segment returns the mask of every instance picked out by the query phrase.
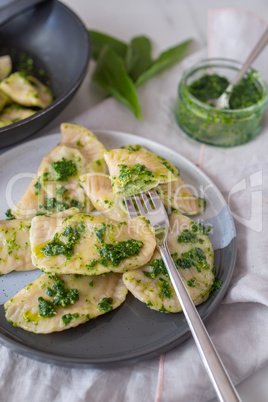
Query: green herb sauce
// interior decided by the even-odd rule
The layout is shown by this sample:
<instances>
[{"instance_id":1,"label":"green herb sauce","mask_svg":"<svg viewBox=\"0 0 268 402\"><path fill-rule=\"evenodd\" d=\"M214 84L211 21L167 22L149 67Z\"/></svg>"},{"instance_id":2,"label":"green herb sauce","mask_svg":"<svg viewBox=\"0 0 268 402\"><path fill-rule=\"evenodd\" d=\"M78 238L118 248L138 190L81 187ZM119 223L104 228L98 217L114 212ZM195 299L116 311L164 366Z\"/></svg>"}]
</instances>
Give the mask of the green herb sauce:
<instances>
[{"instance_id":1,"label":"green herb sauce","mask_svg":"<svg viewBox=\"0 0 268 402\"><path fill-rule=\"evenodd\" d=\"M128 146L123 146L120 148L125 149L126 149L130 151L131 152L136 152L140 150L141 149L141 145L130 145Z\"/></svg>"},{"instance_id":2,"label":"green herb sauce","mask_svg":"<svg viewBox=\"0 0 268 402\"><path fill-rule=\"evenodd\" d=\"M100 310L102 310L106 312L112 311L113 309L113 299L111 297L109 298L104 297L101 301L102 302L98 303L98 308L99 306Z\"/></svg>"},{"instance_id":3,"label":"green herb sauce","mask_svg":"<svg viewBox=\"0 0 268 402\"><path fill-rule=\"evenodd\" d=\"M53 276L56 280L56 281L55 285L54 283L52 287L53 288L47 287L46 294L51 297L53 297L52 302L54 306L67 307L70 305L74 304L75 302L79 300L79 294L77 290L78 289L69 289L65 288L64 283L64 281L59 279L57 276Z\"/></svg>"},{"instance_id":4,"label":"green herb sauce","mask_svg":"<svg viewBox=\"0 0 268 402\"><path fill-rule=\"evenodd\" d=\"M193 232L197 234L203 234L208 236L210 232L213 228L213 226L209 226L205 227L204 225L200 223L198 224L194 222L193 222L191 226L192 233Z\"/></svg>"},{"instance_id":5,"label":"green herb sauce","mask_svg":"<svg viewBox=\"0 0 268 402\"><path fill-rule=\"evenodd\" d=\"M11 220L16 219L14 215L11 213L11 209L8 209L5 213L5 214L7 218L6 220Z\"/></svg>"},{"instance_id":6,"label":"green herb sauce","mask_svg":"<svg viewBox=\"0 0 268 402\"><path fill-rule=\"evenodd\" d=\"M42 187L40 182L38 181L34 184L34 188L35 187L37 191L36 190L35 195L41 194L40 193Z\"/></svg>"},{"instance_id":7,"label":"green herb sauce","mask_svg":"<svg viewBox=\"0 0 268 402\"><path fill-rule=\"evenodd\" d=\"M195 284L196 278L191 278L191 279L187 281L187 286L190 287L195 287Z\"/></svg>"},{"instance_id":8,"label":"green herb sauce","mask_svg":"<svg viewBox=\"0 0 268 402\"><path fill-rule=\"evenodd\" d=\"M61 318L65 326L67 326L71 321L71 320L79 318L79 314L77 313L72 314L68 313L68 314L62 316L62 318Z\"/></svg>"},{"instance_id":9,"label":"green herb sauce","mask_svg":"<svg viewBox=\"0 0 268 402\"><path fill-rule=\"evenodd\" d=\"M52 163L51 166L54 171L56 175L56 180L59 181L68 181L69 177L74 176L76 176L78 173L77 167L75 163L71 160L66 160L64 157L60 160Z\"/></svg>"},{"instance_id":10,"label":"green herb sauce","mask_svg":"<svg viewBox=\"0 0 268 402\"><path fill-rule=\"evenodd\" d=\"M199 100L205 103L212 99L219 98L220 96L225 90L229 84L229 81L224 77L220 76L216 74L205 74L200 78L190 84L188 88L190 93L194 96ZM233 88L231 96L229 101L230 109L239 109L246 108L253 105L259 101L262 97L262 93L256 85L254 81L254 72L252 71L249 75L241 79L239 83Z\"/></svg>"},{"instance_id":11,"label":"green herb sauce","mask_svg":"<svg viewBox=\"0 0 268 402\"><path fill-rule=\"evenodd\" d=\"M66 187L62 186L56 189L56 195L60 196L61 197L68 191Z\"/></svg>"},{"instance_id":12,"label":"green herb sauce","mask_svg":"<svg viewBox=\"0 0 268 402\"><path fill-rule=\"evenodd\" d=\"M177 241L179 242L177 243L190 243L194 244L198 242L198 239L196 234L191 232L187 229L185 229L178 237Z\"/></svg>"},{"instance_id":13,"label":"green herb sauce","mask_svg":"<svg viewBox=\"0 0 268 402\"><path fill-rule=\"evenodd\" d=\"M216 291L220 289L223 284L224 283L220 280L217 280L215 279L214 283L211 289L211 291Z\"/></svg>"},{"instance_id":14,"label":"green herb sauce","mask_svg":"<svg viewBox=\"0 0 268 402\"><path fill-rule=\"evenodd\" d=\"M120 170L119 179L123 182L127 183L128 182L134 179L132 178L139 177L139 179L142 179L150 177L154 177L154 176L153 172L149 171L146 167L145 165L138 164L130 166L129 166L121 164L117 166L121 169Z\"/></svg>"},{"instance_id":15,"label":"green herb sauce","mask_svg":"<svg viewBox=\"0 0 268 402\"><path fill-rule=\"evenodd\" d=\"M99 263L105 266L111 265L115 267L119 266L123 259L133 256L139 255L140 249L144 246L144 242L132 239L125 241L121 241L114 244L104 242L104 236L109 225L102 223L101 227L94 229L96 236L101 246L95 245L98 253L101 258L99 260L93 259L87 266L88 269L92 269ZM125 225L125 222L121 223Z\"/></svg>"},{"instance_id":16,"label":"green herb sauce","mask_svg":"<svg viewBox=\"0 0 268 402\"><path fill-rule=\"evenodd\" d=\"M41 248L41 250L45 256L49 256L64 255L68 261L74 253L74 245L78 243L82 233L85 231L85 227L81 221L79 223L75 223L74 226L68 225L62 234L56 233L53 238L51 242L47 243L45 247ZM67 238L67 243L60 240L61 235Z\"/></svg>"},{"instance_id":17,"label":"green herb sauce","mask_svg":"<svg viewBox=\"0 0 268 402\"><path fill-rule=\"evenodd\" d=\"M159 294L159 297L164 298L168 298L170 299L172 295L172 293L170 289L170 282L162 278L159 278L159 280L161 284L160 286L161 290Z\"/></svg>"},{"instance_id":18,"label":"green herb sauce","mask_svg":"<svg viewBox=\"0 0 268 402\"><path fill-rule=\"evenodd\" d=\"M152 268L154 269L150 272L146 271L143 271L143 274L147 277L154 279L155 278L160 274L162 274L167 277L169 277L169 276L163 261L162 259L155 259L149 264L146 265L154 267Z\"/></svg>"},{"instance_id":19,"label":"green herb sauce","mask_svg":"<svg viewBox=\"0 0 268 402\"><path fill-rule=\"evenodd\" d=\"M71 202L71 207L73 207L77 208L81 211L85 206L85 204L79 201L72 199Z\"/></svg>"},{"instance_id":20,"label":"green herb sauce","mask_svg":"<svg viewBox=\"0 0 268 402\"><path fill-rule=\"evenodd\" d=\"M209 269L209 266L206 260L206 257L203 250L197 247L196 247L186 252L181 254L181 258L177 258L176 264L184 269L186 269L192 267L196 267L197 271L200 272L204 269Z\"/></svg>"},{"instance_id":21,"label":"green herb sauce","mask_svg":"<svg viewBox=\"0 0 268 402\"><path fill-rule=\"evenodd\" d=\"M49 301L44 299L43 297L39 297L38 299L39 305L38 304L39 311L39 315L42 317L52 317L57 314L54 306L52 302Z\"/></svg>"},{"instance_id":22,"label":"green herb sauce","mask_svg":"<svg viewBox=\"0 0 268 402\"><path fill-rule=\"evenodd\" d=\"M217 109L212 106L207 104L208 100L218 98L224 91L228 85L229 81L224 77L214 74L210 75L206 74L197 79L188 85L187 80L192 72L190 72L188 77L181 80L179 88L179 94L175 113L179 125L186 133L202 142L218 146L227 147L234 146L245 143L254 137L260 130L264 112L267 102L267 89L259 73L253 70L249 74L242 79L238 85L234 86L229 102L230 107L225 109Z\"/></svg>"},{"instance_id":23,"label":"green herb sauce","mask_svg":"<svg viewBox=\"0 0 268 402\"><path fill-rule=\"evenodd\" d=\"M99 254L101 258L100 263L105 266L111 265L115 267L119 265L123 259L125 259L129 257L138 255L141 249L144 245L142 241L138 241L133 239L119 242L116 244L105 244L101 246L98 250L98 254Z\"/></svg>"},{"instance_id":24,"label":"green herb sauce","mask_svg":"<svg viewBox=\"0 0 268 402\"><path fill-rule=\"evenodd\" d=\"M118 167L120 168L119 175L119 181L120 187L124 188L124 193L128 195L140 192L147 186L151 184L154 180L154 173L147 169L145 165L138 164L129 166L123 164L119 164ZM113 182L112 185L113 187Z\"/></svg>"}]
</instances>

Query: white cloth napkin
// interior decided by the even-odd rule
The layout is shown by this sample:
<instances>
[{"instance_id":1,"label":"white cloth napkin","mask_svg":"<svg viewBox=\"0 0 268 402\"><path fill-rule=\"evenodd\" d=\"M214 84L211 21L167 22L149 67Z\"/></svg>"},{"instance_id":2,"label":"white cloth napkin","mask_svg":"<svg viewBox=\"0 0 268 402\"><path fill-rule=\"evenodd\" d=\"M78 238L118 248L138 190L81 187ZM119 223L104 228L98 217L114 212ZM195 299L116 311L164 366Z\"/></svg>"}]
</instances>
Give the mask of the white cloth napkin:
<instances>
[{"instance_id":1,"label":"white cloth napkin","mask_svg":"<svg viewBox=\"0 0 268 402\"><path fill-rule=\"evenodd\" d=\"M92 129L101 128L128 132L152 139L179 152L195 163L200 161L201 167L220 189L228 202L236 223L238 242L238 252L236 268L229 290L221 305L207 322L207 328L224 363L233 381L237 384L268 362L268 344L267 340L268 324L268 274L265 243L268 239L266 228L267 216L267 171L268 127L266 122L261 133L256 139L245 145L229 149L223 149L201 145L188 138L177 126L174 116L174 109L177 93L177 85L184 69L194 62L207 55L205 51L193 55L182 63L150 81L138 91L144 114L144 121L139 121L124 107L111 98L102 101L80 115L72 117L72 106L78 97L73 102L50 127L54 132L58 130L58 124L63 121L73 121ZM51 401L56 402L105 402L119 402L154 401L157 392L158 380L159 357L133 365L107 370L93 368L84 370L62 368L37 362L16 354L4 346L0 346L0 387L1 401L10 402L22 402L30 400L37 402ZM159 386L157 401L168 402L202 402L214 397L214 392L199 357L194 341L191 339L166 354L163 369L163 389ZM212 11L209 16L209 30L208 47L210 56L218 56L244 60L263 31L265 22L246 11L230 9ZM257 60L256 65L268 79L267 61L268 47Z\"/></svg>"}]
</instances>

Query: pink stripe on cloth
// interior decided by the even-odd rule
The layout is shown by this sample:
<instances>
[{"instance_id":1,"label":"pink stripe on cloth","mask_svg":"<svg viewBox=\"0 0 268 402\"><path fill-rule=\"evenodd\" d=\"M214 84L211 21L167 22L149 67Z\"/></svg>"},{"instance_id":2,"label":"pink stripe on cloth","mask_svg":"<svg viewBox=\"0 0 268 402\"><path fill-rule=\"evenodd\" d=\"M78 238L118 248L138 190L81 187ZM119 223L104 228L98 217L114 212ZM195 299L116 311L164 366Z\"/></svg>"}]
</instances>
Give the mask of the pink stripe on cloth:
<instances>
[{"instance_id":1,"label":"pink stripe on cloth","mask_svg":"<svg viewBox=\"0 0 268 402\"><path fill-rule=\"evenodd\" d=\"M197 166L201 169L203 165L204 159L205 150L206 146L207 145L203 144L202 145L200 149L199 160L196 164L196 166Z\"/></svg>"},{"instance_id":2,"label":"pink stripe on cloth","mask_svg":"<svg viewBox=\"0 0 268 402\"><path fill-rule=\"evenodd\" d=\"M155 402L160 402L162 397L163 388L164 374L164 370L165 354L161 354L159 362L159 367L158 376L156 393Z\"/></svg>"}]
</instances>

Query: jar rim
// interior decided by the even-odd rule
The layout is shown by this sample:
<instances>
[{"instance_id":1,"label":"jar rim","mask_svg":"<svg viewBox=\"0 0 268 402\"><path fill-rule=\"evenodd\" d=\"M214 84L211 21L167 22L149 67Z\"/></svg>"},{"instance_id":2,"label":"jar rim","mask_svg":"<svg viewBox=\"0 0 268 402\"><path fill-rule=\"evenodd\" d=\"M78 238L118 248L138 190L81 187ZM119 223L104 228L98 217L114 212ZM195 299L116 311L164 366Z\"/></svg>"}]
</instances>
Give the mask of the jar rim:
<instances>
[{"instance_id":1,"label":"jar rim","mask_svg":"<svg viewBox=\"0 0 268 402\"><path fill-rule=\"evenodd\" d=\"M224 58L204 58L193 64L187 69L183 72L182 77L179 83L178 88L178 95L181 96L181 87L187 91L187 95L193 104L201 108L207 112L219 112L222 114L236 114L253 113L267 102L268 98L268 86L263 76L258 71L251 67L247 70L250 72L253 71L257 73L256 81L260 84L262 91L262 98L256 103L252 105L245 108L235 109L217 109L212 106L199 100L189 92L188 87L186 84L186 80L190 75L199 70L209 67L229 67L231 63L233 65L232 67L238 71L242 64L240 61L232 59ZM215 65L215 63L222 63L224 64L219 65ZM227 65L225 66L224 63L226 63Z\"/></svg>"}]
</instances>

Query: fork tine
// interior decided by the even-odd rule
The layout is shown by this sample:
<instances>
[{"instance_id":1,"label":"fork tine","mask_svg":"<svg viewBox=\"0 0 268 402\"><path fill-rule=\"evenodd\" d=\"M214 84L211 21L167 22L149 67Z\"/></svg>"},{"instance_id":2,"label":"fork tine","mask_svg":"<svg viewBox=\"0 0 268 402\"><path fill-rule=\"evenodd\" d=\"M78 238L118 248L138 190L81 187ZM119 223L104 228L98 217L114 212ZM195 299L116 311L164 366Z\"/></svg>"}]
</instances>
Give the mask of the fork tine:
<instances>
[{"instance_id":1,"label":"fork tine","mask_svg":"<svg viewBox=\"0 0 268 402\"><path fill-rule=\"evenodd\" d=\"M150 201L148 197L145 193L142 193L141 195L143 200L148 212L152 212L153 210L152 206L150 205Z\"/></svg>"},{"instance_id":2,"label":"fork tine","mask_svg":"<svg viewBox=\"0 0 268 402\"><path fill-rule=\"evenodd\" d=\"M135 197L136 204L141 215L145 215L146 213L146 211L144 209L140 199L139 195L134 195L134 199Z\"/></svg>"},{"instance_id":3,"label":"fork tine","mask_svg":"<svg viewBox=\"0 0 268 402\"><path fill-rule=\"evenodd\" d=\"M126 205L126 206L130 219L138 216L138 214L136 210L135 206L131 197L126 197L124 198Z\"/></svg>"},{"instance_id":4,"label":"fork tine","mask_svg":"<svg viewBox=\"0 0 268 402\"><path fill-rule=\"evenodd\" d=\"M161 200L159 196L155 190L150 190L149 193L151 199L153 204L154 205L156 210L157 210L163 206L161 205L163 205Z\"/></svg>"}]
</instances>

